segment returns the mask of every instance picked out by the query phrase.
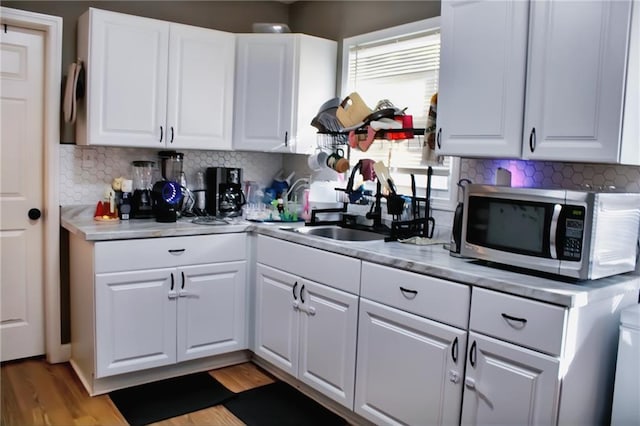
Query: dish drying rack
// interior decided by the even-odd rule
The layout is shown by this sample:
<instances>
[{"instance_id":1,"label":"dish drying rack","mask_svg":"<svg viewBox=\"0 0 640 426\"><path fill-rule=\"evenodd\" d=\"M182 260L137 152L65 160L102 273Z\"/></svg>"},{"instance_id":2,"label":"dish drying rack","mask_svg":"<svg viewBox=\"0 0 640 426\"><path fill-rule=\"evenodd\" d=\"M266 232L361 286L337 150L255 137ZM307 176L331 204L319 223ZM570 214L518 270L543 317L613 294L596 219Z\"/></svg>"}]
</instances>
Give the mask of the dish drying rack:
<instances>
[{"instance_id":1,"label":"dish drying rack","mask_svg":"<svg viewBox=\"0 0 640 426\"><path fill-rule=\"evenodd\" d=\"M391 142L397 142L409 139L418 139L421 143L424 138L425 132L425 128L401 128L397 129L382 129L377 131L374 140L388 140ZM349 131L326 131L324 132L317 132L317 146L321 148L333 149L342 147L349 144ZM367 128L359 128L355 130L355 135L366 135L368 131ZM406 136L404 134L409 137L397 137L400 136Z\"/></svg>"}]
</instances>

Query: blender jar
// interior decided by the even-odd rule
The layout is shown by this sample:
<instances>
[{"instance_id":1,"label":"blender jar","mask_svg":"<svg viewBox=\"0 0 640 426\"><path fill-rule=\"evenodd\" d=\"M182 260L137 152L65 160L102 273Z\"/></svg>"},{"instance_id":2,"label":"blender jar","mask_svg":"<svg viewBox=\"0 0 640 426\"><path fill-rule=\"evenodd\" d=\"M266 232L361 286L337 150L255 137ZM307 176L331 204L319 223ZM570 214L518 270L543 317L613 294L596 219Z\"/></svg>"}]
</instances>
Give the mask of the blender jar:
<instances>
[{"instance_id":1,"label":"blender jar","mask_svg":"<svg viewBox=\"0 0 640 426\"><path fill-rule=\"evenodd\" d=\"M183 162L184 154L179 152L173 151L161 151L158 153L161 163L161 172L163 179L180 183L180 178L183 171Z\"/></svg>"},{"instance_id":2,"label":"blender jar","mask_svg":"<svg viewBox=\"0 0 640 426\"><path fill-rule=\"evenodd\" d=\"M146 161L142 160L140 161L133 161L133 188L134 192L137 190L151 190L153 185L153 170L155 163L152 161Z\"/></svg>"},{"instance_id":3,"label":"blender jar","mask_svg":"<svg viewBox=\"0 0 640 426\"><path fill-rule=\"evenodd\" d=\"M151 193L153 185L153 169L156 164L152 161L142 161L133 161L133 168L132 172L133 176L133 190L131 214L131 218L154 218Z\"/></svg>"}]
</instances>

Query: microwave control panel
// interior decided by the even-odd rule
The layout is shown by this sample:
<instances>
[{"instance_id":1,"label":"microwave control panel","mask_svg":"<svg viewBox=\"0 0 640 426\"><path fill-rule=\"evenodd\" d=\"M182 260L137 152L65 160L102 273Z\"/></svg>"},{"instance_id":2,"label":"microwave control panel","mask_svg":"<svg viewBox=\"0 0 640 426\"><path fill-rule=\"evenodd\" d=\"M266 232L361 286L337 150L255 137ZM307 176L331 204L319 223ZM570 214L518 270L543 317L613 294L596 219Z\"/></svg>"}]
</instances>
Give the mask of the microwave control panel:
<instances>
[{"instance_id":1,"label":"microwave control panel","mask_svg":"<svg viewBox=\"0 0 640 426\"><path fill-rule=\"evenodd\" d=\"M585 212L585 208L581 206L564 205L559 226L559 231L563 238L559 239L562 246L558 257L563 260L580 261L582 250L584 234Z\"/></svg>"}]
</instances>

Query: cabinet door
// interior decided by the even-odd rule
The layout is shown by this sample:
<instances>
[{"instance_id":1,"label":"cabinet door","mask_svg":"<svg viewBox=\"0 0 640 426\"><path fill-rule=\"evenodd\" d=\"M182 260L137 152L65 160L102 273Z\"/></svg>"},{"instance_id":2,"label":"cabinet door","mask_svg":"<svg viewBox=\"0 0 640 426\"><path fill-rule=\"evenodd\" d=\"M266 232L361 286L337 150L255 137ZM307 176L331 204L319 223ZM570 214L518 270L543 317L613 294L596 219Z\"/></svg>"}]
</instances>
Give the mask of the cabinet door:
<instances>
[{"instance_id":1,"label":"cabinet door","mask_svg":"<svg viewBox=\"0 0 640 426\"><path fill-rule=\"evenodd\" d=\"M231 143L235 57L235 36L229 33L179 24L171 24L170 34L168 95L167 114L167 146L185 149L210 149L231 150Z\"/></svg>"},{"instance_id":2,"label":"cabinet door","mask_svg":"<svg viewBox=\"0 0 640 426\"><path fill-rule=\"evenodd\" d=\"M83 144L152 147L164 147L167 95L167 76L169 24L162 21L91 9L89 22L81 20L79 27L78 54L86 64L87 87L86 112L80 108L77 127L78 143Z\"/></svg>"},{"instance_id":3,"label":"cabinet door","mask_svg":"<svg viewBox=\"0 0 640 426\"><path fill-rule=\"evenodd\" d=\"M95 279L96 341L96 376L97 378L176 363L176 292L177 278L175 269L160 269L117 273L97 274Z\"/></svg>"},{"instance_id":4,"label":"cabinet door","mask_svg":"<svg viewBox=\"0 0 640 426\"><path fill-rule=\"evenodd\" d=\"M526 158L545 160L563 160L587 162L615 162L619 161L625 71L628 47L631 1L585 1L571 2L551 0L531 2L531 19L523 152Z\"/></svg>"},{"instance_id":5,"label":"cabinet door","mask_svg":"<svg viewBox=\"0 0 640 426\"><path fill-rule=\"evenodd\" d=\"M177 320L177 358L178 362L247 348L246 337L246 262L231 262L216 264L184 267L179 269Z\"/></svg>"},{"instance_id":6,"label":"cabinet door","mask_svg":"<svg viewBox=\"0 0 640 426\"><path fill-rule=\"evenodd\" d=\"M298 277L263 265L258 263L256 273L256 297L255 332L255 353L291 375L296 376L298 371L299 317L300 295L301 282Z\"/></svg>"},{"instance_id":7,"label":"cabinet door","mask_svg":"<svg viewBox=\"0 0 640 426\"><path fill-rule=\"evenodd\" d=\"M467 358L462 423L479 425L494 424L556 424L559 393L559 361L551 357L501 341L470 332L469 337L469 352Z\"/></svg>"},{"instance_id":8,"label":"cabinet door","mask_svg":"<svg viewBox=\"0 0 640 426\"><path fill-rule=\"evenodd\" d=\"M294 67L294 34L259 34L257 35L239 35L237 41L236 87L234 123L234 148L240 150L275 152L291 152L289 140L292 130Z\"/></svg>"},{"instance_id":9,"label":"cabinet door","mask_svg":"<svg viewBox=\"0 0 640 426\"><path fill-rule=\"evenodd\" d=\"M443 155L491 157L520 157L524 101L527 34L528 3L523 1L459 0L443 0L441 4L441 47L437 126L438 152Z\"/></svg>"},{"instance_id":10,"label":"cabinet door","mask_svg":"<svg viewBox=\"0 0 640 426\"><path fill-rule=\"evenodd\" d=\"M306 280L301 280L300 297L302 303L300 311L300 346L298 379L349 408L353 409L357 333L358 297L348 293Z\"/></svg>"},{"instance_id":11,"label":"cabinet door","mask_svg":"<svg viewBox=\"0 0 640 426\"><path fill-rule=\"evenodd\" d=\"M419 425L458 424L462 394L462 381L466 348L466 331L410 314L361 298L358 333L358 352L356 381L355 412L378 424L400 424Z\"/></svg>"}]
</instances>

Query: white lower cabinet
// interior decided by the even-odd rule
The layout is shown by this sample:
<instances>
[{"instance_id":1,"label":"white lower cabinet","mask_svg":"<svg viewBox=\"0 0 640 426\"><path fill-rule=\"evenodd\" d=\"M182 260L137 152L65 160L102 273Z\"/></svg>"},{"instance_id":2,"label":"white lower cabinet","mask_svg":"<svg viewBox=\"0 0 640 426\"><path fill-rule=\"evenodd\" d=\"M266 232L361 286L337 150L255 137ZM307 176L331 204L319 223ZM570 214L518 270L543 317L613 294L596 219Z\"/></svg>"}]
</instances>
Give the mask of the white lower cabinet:
<instances>
[{"instance_id":1,"label":"white lower cabinet","mask_svg":"<svg viewBox=\"0 0 640 426\"><path fill-rule=\"evenodd\" d=\"M265 237L258 236L258 263L256 273L256 303L254 352L260 357L349 409L353 409L358 307L358 296L333 286L341 283L331 280L332 272L313 280L281 270L288 264L294 270L304 266L303 258L308 256L307 262L325 262L337 255ZM359 260L343 258L351 272L345 272L346 277L356 273L359 282ZM273 268L261 262L276 263ZM272 254L280 254L280 261Z\"/></svg>"},{"instance_id":2,"label":"white lower cabinet","mask_svg":"<svg viewBox=\"0 0 640 426\"><path fill-rule=\"evenodd\" d=\"M358 350L356 382L355 412L377 424L406 425L446 425L459 423L462 399L470 290L468 286L374 264L363 262L358 334Z\"/></svg>"},{"instance_id":3,"label":"white lower cabinet","mask_svg":"<svg viewBox=\"0 0 640 426\"><path fill-rule=\"evenodd\" d=\"M98 242L92 243L73 236L70 241L71 259L72 364L85 381L90 381L247 349L246 238L245 234L226 234L213 236L198 236Z\"/></svg>"},{"instance_id":4,"label":"white lower cabinet","mask_svg":"<svg viewBox=\"0 0 640 426\"><path fill-rule=\"evenodd\" d=\"M355 412L377 424L440 425L457 424L459 420L466 341L466 331L452 327L370 301L361 298L359 320Z\"/></svg>"},{"instance_id":5,"label":"white lower cabinet","mask_svg":"<svg viewBox=\"0 0 640 426\"><path fill-rule=\"evenodd\" d=\"M559 359L471 332L469 336L469 353L467 357L464 398L462 414L462 424L484 425L491 424L555 424L560 381L558 374L560 365Z\"/></svg>"},{"instance_id":6,"label":"white lower cabinet","mask_svg":"<svg viewBox=\"0 0 640 426\"><path fill-rule=\"evenodd\" d=\"M96 378L159 366L245 348L243 328L246 261L192 266L174 269L147 270L96 275L96 332L97 364Z\"/></svg>"}]
</instances>

